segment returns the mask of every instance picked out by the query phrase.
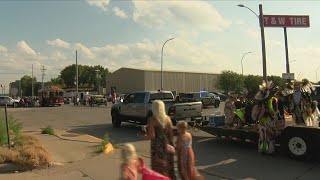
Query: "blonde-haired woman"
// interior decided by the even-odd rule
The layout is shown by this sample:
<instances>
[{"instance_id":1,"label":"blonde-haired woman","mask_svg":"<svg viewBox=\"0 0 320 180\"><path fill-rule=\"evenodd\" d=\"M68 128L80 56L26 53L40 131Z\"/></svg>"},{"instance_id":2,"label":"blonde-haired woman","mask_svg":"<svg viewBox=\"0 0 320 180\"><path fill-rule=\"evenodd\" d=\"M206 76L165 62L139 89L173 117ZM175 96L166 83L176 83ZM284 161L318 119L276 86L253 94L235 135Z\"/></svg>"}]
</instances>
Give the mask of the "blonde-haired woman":
<instances>
[{"instance_id":1,"label":"blonde-haired woman","mask_svg":"<svg viewBox=\"0 0 320 180\"><path fill-rule=\"evenodd\" d=\"M159 100L155 100L152 104L152 116L148 119L147 128L147 134L143 138L151 140L151 169L159 173L172 179L176 179L174 171L174 163L173 154L167 153L167 144L173 145L173 126L170 117L167 116L164 103Z\"/></svg>"}]
</instances>

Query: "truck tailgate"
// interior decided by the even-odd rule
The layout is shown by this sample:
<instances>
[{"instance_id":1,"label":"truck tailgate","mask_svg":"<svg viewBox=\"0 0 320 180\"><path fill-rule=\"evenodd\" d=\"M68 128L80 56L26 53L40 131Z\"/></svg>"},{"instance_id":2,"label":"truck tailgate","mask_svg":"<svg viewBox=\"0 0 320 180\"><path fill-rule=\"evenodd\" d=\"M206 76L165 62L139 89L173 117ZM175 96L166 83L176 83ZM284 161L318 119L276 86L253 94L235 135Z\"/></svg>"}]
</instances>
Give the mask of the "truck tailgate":
<instances>
[{"instance_id":1,"label":"truck tailgate","mask_svg":"<svg viewBox=\"0 0 320 180\"><path fill-rule=\"evenodd\" d=\"M194 117L201 117L202 115L202 103L200 102L191 102L189 103L179 103L174 105L175 107L175 113L174 118L177 119L184 119Z\"/></svg>"}]
</instances>

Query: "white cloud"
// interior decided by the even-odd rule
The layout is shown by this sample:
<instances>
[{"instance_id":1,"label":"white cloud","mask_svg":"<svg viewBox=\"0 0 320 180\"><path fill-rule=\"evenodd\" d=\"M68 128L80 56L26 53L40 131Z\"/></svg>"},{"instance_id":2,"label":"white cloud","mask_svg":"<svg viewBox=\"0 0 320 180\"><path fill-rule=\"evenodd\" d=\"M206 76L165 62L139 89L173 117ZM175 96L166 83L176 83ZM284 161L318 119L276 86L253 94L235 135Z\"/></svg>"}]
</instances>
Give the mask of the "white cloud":
<instances>
[{"instance_id":1,"label":"white cloud","mask_svg":"<svg viewBox=\"0 0 320 180\"><path fill-rule=\"evenodd\" d=\"M30 55L36 56L37 54L25 41L21 41L17 43L17 47L20 52Z\"/></svg>"},{"instance_id":2,"label":"white cloud","mask_svg":"<svg viewBox=\"0 0 320 180\"><path fill-rule=\"evenodd\" d=\"M110 0L87 0L87 3L92 6L94 6L103 10L104 11L108 10L107 9L108 4L109 6Z\"/></svg>"},{"instance_id":3,"label":"white cloud","mask_svg":"<svg viewBox=\"0 0 320 180\"><path fill-rule=\"evenodd\" d=\"M260 33L259 29L255 28L252 28L248 27L245 29L245 33L251 38L254 39L258 39L260 37Z\"/></svg>"},{"instance_id":4,"label":"white cloud","mask_svg":"<svg viewBox=\"0 0 320 180\"><path fill-rule=\"evenodd\" d=\"M123 67L144 68L159 69L160 65L160 53L163 42L154 42L147 39L134 43L121 44L102 46L104 47L82 47L89 50L96 58L93 59L94 62L99 63L113 70ZM164 66L166 70L172 70L195 71L195 67L195 66L199 69L197 71L203 70L209 72L219 72L224 68L228 68L231 64L230 60L223 55L212 51L212 44L208 43L204 44L204 46L195 46L190 42L183 39L177 36L177 38L167 43L164 49Z\"/></svg>"},{"instance_id":5,"label":"white cloud","mask_svg":"<svg viewBox=\"0 0 320 180\"><path fill-rule=\"evenodd\" d=\"M96 57L89 48L88 48L80 43L76 43L74 46L75 49L80 51L81 54L82 52L85 56L86 57L90 59L94 59Z\"/></svg>"},{"instance_id":6,"label":"white cloud","mask_svg":"<svg viewBox=\"0 0 320 180\"><path fill-rule=\"evenodd\" d=\"M168 23L176 24L176 25L184 27L190 27L197 28L202 30L211 31L221 31L231 25L231 21L227 20L221 16L217 10L210 3L203 1L149 1L133 0L134 5L135 7L133 15L133 20L138 23L139 23L148 27L158 27Z\"/></svg>"},{"instance_id":7,"label":"white cloud","mask_svg":"<svg viewBox=\"0 0 320 180\"><path fill-rule=\"evenodd\" d=\"M128 18L128 17L125 11L122 10L118 7L114 7L113 9L113 13L117 16L124 19L127 18Z\"/></svg>"},{"instance_id":8,"label":"white cloud","mask_svg":"<svg viewBox=\"0 0 320 180\"><path fill-rule=\"evenodd\" d=\"M59 39L51 40L47 40L47 44L55 47L64 48L66 49L70 47L70 44L58 38Z\"/></svg>"},{"instance_id":9,"label":"white cloud","mask_svg":"<svg viewBox=\"0 0 320 180\"><path fill-rule=\"evenodd\" d=\"M64 60L68 59L67 58L64 53L63 53L59 51L56 51L53 53L52 54L50 57L50 59L57 61Z\"/></svg>"}]
</instances>

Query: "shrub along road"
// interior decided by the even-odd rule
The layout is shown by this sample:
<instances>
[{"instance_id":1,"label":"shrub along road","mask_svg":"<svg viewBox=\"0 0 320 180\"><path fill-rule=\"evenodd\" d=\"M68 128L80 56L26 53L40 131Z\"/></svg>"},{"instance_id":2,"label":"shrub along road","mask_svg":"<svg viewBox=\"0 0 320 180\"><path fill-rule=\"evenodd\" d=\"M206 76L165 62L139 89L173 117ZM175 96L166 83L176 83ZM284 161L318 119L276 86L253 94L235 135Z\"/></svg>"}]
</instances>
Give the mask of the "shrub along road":
<instances>
[{"instance_id":1,"label":"shrub along road","mask_svg":"<svg viewBox=\"0 0 320 180\"><path fill-rule=\"evenodd\" d=\"M198 132L193 132L193 146L195 153L196 163L201 172L209 179L279 179L283 180L304 179L319 179L320 173L320 169L317 162L302 162L290 159L289 157L278 154L274 156L263 156L258 153L255 145L217 140L212 136L206 133L200 131ZM110 107L101 106L97 107L65 105L61 107L32 108L28 109L22 109L18 108L9 110L9 113L23 123L25 129L41 129L50 126L56 129L62 129L69 133L79 133L88 134L100 138L106 133L108 133L113 144L119 144L129 142L134 144L139 154L145 157L150 157L150 142L139 139L136 135L140 129L130 124L125 124L120 128L113 128L111 124ZM203 114L211 114L215 109L206 109ZM95 164L87 163L86 166L94 167ZM222 110L223 103L220 107Z\"/></svg>"}]
</instances>

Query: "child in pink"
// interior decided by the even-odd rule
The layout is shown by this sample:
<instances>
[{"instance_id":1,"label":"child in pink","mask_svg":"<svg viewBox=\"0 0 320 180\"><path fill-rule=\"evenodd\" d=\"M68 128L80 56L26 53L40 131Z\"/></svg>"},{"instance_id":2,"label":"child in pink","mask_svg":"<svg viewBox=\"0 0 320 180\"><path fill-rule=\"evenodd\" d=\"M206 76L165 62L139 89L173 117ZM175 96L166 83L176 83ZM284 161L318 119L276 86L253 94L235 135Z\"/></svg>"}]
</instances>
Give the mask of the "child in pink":
<instances>
[{"instance_id":1,"label":"child in pink","mask_svg":"<svg viewBox=\"0 0 320 180\"><path fill-rule=\"evenodd\" d=\"M135 148L132 144L125 144L123 149L122 150L122 158L123 162L121 166L121 176L120 180L137 180L139 171L140 163L137 156Z\"/></svg>"},{"instance_id":2,"label":"child in pink","mask_svg":"<svg viewBox=\"0 0 320 180\"><path fill-rule=\"evenodd\" d=\"M192 137L190 133L186 132L188 125L186 121L180 121L177 125L177 127L179 134L177 141L176 152L177 152L178 160L178 170L181 180L197 180L204 179L204 177L200 175L198 171L195 166L194 153L192 147Z\"/></svg>"}]
</instances>

